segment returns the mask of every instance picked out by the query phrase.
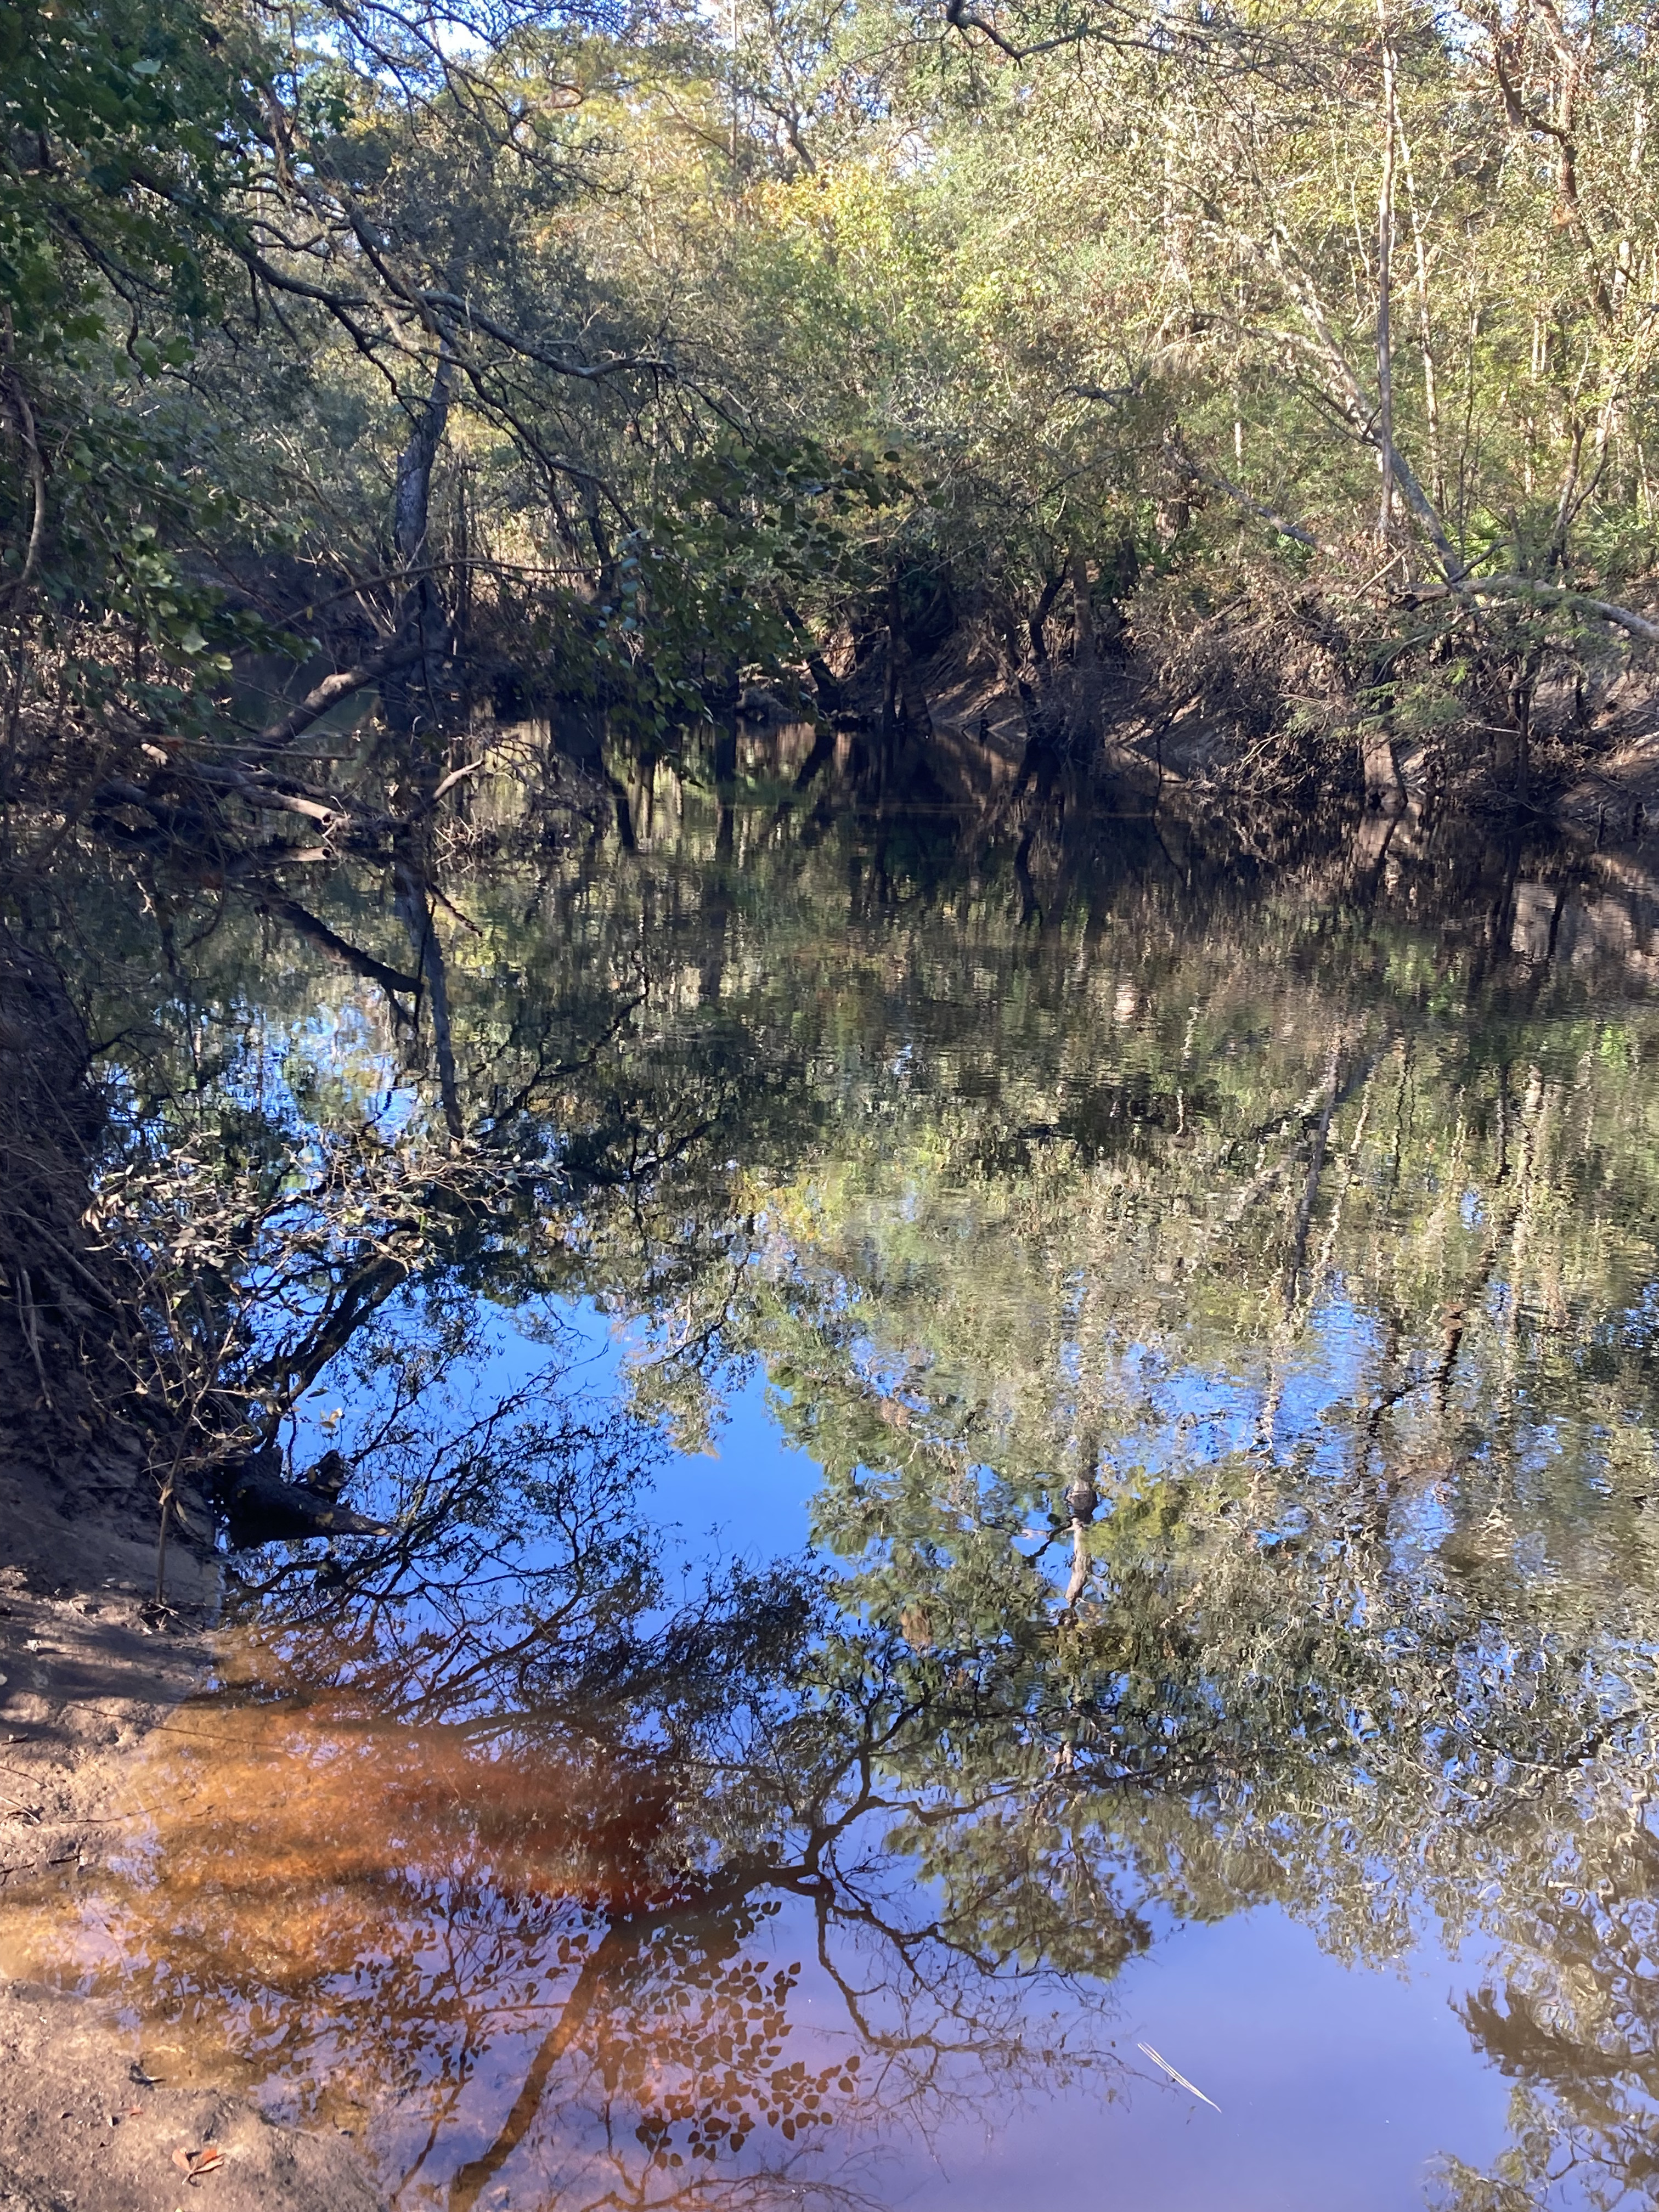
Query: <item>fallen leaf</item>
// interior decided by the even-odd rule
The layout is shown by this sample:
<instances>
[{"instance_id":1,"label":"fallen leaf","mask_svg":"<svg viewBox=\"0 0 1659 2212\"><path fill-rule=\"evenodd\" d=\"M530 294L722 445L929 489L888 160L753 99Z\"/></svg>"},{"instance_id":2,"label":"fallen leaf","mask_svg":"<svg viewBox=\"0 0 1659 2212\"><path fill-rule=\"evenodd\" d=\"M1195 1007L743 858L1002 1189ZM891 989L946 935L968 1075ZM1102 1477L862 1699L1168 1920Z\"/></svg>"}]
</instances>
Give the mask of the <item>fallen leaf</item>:
<instances>
[{"instance_id":1,"label":"fallen leaf","mask_svg":"<svg viewBox=\"0 0 1659 2212\"><path fill-rule=\"evenodd\" d=\"M210 2144L197 2149L177 2148L173 2154L173 2162L193 2183L203 2174L217 2170L223 2163L222 2153L217 2146Z\"/></svg>"}]
</instances>

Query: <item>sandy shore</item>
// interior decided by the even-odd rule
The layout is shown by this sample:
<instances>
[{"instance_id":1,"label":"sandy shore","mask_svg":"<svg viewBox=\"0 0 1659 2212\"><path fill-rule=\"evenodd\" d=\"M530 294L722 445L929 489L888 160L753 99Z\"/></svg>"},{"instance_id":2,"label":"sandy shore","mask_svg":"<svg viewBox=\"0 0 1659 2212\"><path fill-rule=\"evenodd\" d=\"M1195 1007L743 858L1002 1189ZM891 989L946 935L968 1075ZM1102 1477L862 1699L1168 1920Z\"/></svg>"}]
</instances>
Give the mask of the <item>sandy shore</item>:
<instances>
[{"instance_id":1,"label":"sandy shore","mask_svg":"<svg viewBox=\"0 0 1659 2212\"><path fill-rule=\"evenodd\" d=\"M249 2098L197 2081L175 2086L140 2029L76 1991L27 1978L7 1922L39 1925L43 1899L61 1916L76 1912L79 1884L141 1832L145 1814L131 1785L140 1746L209 1673L217 1583L210 1556L177 1541L168 1550L167 1611L155 1608L155 1504L136 1453L114 1446L68 1480L56 1468L23 1460L0 1472L0 2212L169 2212L198 2204L224 2212L372 2212L384 2201L355 2142L341 2133L312 2134L271 2122ZM174 2156L216 2148L219 2160L193 2180Z\"/></svg>"}]
</instances>

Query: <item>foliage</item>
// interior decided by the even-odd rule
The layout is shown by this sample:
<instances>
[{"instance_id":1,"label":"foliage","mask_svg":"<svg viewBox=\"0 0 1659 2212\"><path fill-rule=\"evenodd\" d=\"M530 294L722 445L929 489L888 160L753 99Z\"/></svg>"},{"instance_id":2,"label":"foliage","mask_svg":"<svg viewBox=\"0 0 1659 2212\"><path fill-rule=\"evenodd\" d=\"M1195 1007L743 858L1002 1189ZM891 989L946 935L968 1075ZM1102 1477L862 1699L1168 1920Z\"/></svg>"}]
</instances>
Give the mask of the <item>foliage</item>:
<instances>
[{"instance_id":1,"label":"foliage","mask_svg":"<svg viewBox=\"0 0 1659 2212\"><path fill-rule=\"evenodd\" d=\"M12 750L47 776L73 732L81 786L141 744L249 730L249 648L307 640L337 664L407 628L411 575L424 608L424 687L454 727L494 691L609 714L615 742L661 750L763 672L826 708L822 659L902 622L927 647L938 601L1008 686L1048 682L1051 639L1090 653L1061 583L1079 574L1102 602L1104 645L1165 660L1193 611L1216 617L1222 658L1250 654L1225 609L1301 593L1324 658L1263 659L1249 708L1212 672L1222 717L1306 760L1314 788L1341 788L1361 721L1449 775L1483 763L1519 787L1591 713L1619 659L1603 604L1642 592L1652 555L1650 57L1625 15L1395 9L1362 21L1338 1L1186 25L1152 10L926 14L878 5L734 11L724 42L674 10L478 12L453 31L385 1L282 18L123 3L13 13L0 236L11 472L3 491ZM436 462L413 571L391 512L426 423ZM1074 744L1100 709L1091 663L1062 720Z\"/></svg>"}]
</instances>

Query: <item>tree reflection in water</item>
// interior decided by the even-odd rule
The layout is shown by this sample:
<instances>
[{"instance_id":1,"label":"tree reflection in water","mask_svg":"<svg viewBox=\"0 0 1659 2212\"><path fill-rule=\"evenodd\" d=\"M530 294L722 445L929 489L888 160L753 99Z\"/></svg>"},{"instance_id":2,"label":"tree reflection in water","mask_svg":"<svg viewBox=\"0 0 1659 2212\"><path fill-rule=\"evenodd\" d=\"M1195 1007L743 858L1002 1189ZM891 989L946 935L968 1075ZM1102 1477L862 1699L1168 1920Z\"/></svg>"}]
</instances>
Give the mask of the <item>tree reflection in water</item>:
<instances>
[{"instance_id":1,"label":"tree reflection in water","mask_svg":"<svg viewBox=\"0 0 1659 2212\"><path fill-rule=\"evenodd\" d=\"M152 1832L100 1887L87 1942L112 1994L324 2115L368 2105L385 2166L413 2202L771 2204L786 2191L882 2201L882 2142L1079 2077L1112 2092L1111 1981L1162 1924L1278 1903L1347 1960L1403 1960L1425 1925L1481 1938L1498 1962L1462 2008L1471 2037L1517 2084L1511 2145L1489 2175L1445 2164L1433 2188L1458 2209L1656 2202L1653 1775L1659 1111L1647 908L1567 878L1528 887L1498 859L1480 897L1448 906L1429 872L1390 898L1371 865L1273 900L1054 848L1038 913L1006 855L920 825L696 814L633 854L524 859L453 885L473 923L449 943L451 1021L476 1189L361 1343L346 1436L373 1475L365 1502L434 1540L366 1547L345 1591L272 1553L223 1694L190 1709L136 1790ZM675 1607L648 1517L658 1439L696 1447L745 1364L764 1369L780 1427L817 1463L819 1565L733 1575ZM482 1419L401 1382L477 1353L480 1311L515 1309L522 1337L544 1334L549 1294L586 1296L634 1328L634 1411L581 1412L555 1386ZM257 1011L281 1030L292 1127L349 1127L400 1048L336 979L265 973ZM222 933L199 998L248 1008L247 950ZM1084 1530L1054 1525L1058 1495L1091 1473L1103 1503ZM432 1084L405 1068L400 1113L439 1125ZM363 1066L337 1048L349 1005Z\"/></svg>"},{"instance_id":2,"label":"tree reflection in water","mask_svg":"<svg viewBox=\"0 0 1659 2212\"><path fill-rule=\"evenodd\" d=\"M635 1647L599 1699L572 1680L543 1711L470 1705L437 1719L417 1629L406 1649L354 1618L233 1636L225 1689L188 1707L153 1743L131 1787L150 1813L140 1840L82 1896L81 1963L103 1996L138 2016L178 2079L181 2050L197 2077L263 2086L308 2120L368 2126L401 2202L438 2201L463 2212L505 2174L517 2200L564 2203L749 2203L873 2201L872 2138L894 2123L934 2127L967 2102L1102 2066L1084 2008L1045 2011L1032 1997L1057 1977L918 1887L886 1827L936 1820L945 1808L904 1788L885 1753L916 1710L872 1643L862 1680L822 1678L802 1594L777 1583L703 1605ZM13 1960L58 1976L69 1966L55 1899L38 1923L17 1904L8 1930ZM1075 1963L1104 1974L1141 1934L1128 1916L1092 1927ZM1003 1889L1016 1917L1021 1871L1008 1866L976 1883L981 1908ZM409 1690L407 1711L387 1708L392 1677ZM672 1674L674 1696L651 1698L648 1677Z\"/></svg>"}]
</instances>

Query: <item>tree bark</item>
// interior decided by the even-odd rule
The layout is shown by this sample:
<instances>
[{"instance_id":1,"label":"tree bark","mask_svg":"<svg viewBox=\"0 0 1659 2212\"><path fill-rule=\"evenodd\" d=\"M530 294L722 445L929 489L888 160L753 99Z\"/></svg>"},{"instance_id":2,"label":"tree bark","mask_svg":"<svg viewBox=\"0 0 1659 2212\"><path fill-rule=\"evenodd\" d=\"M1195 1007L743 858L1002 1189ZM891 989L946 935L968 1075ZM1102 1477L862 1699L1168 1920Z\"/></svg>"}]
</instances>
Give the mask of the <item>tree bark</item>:
<instances>
[{"instance_id":1,"label":"tree bark","mask_svg":"<svg viewBox=\"0 0 1659 2212\"><path fill-rule=\"evenodd\" d=\"M1362 724L1361 756L1365 804L1368 809L1377 809L1386 816L1395 817L1405 810L1408 797L1399 767L1389 717Z\"/></svg>"},{"instance_id":2,"label":"tree bark","mask_svg":"<svg viewBox=\"0 0 1659 2212\"><path fill-rule=\"evenodd\" d=\"M430 730L438 720L434 697L434 668L443 653L446 619L443 599L427 562L432 472L447 422L453 385L453 358L447 346L441 349L428 398L398 460L393 505L393 552L398 568L414 577L402 608L398 647L411 649L409 658L393 670L381 692L387 726L399 738L414 738Z\"/></svg>"},{"instance_id":3,"label":"tree bark","mask_svg":"<svg viewBox=\"0 0 1659 2212\"><path fill-rule=\"evenodd\" d=\"M1091 582L1086 556L1075 548L1070 554L1068 565L1073 619L1073 732L1082 738L1094 736L1100 705L1100 680Z\"/></svg>"},{"instance_id":4,"label":"tree bark","mask_svg":"<svg viewBox=\"0 0 1659 2212\"><path fill-rule=\"evenodd\" d=\"M1066 572L1062 570L1046 580L1034 612L1028 625L1032 659L1040 671L1046 672L1048 660L1044 629L1048 613L1062 586Z\"/></svg>"},{"instance_id":5,"label":"tree bark","mask_svg":"<svg viewBox=\"0 0 1659 2212\"><path fill-rule=\"evenodd\" d=\"M883 703L879 738L878 787L884 798L893 765L899 715L902 704L902 660L904 647L901 595L896 575L890 580L887 595L887 642Z\"/></svg>"},{"instance_id":6,"label":"tree bark","mask_svg":"<svg viewBox=\"0 0 1659 2212\"><path fill-rule=\"evenodd\" d=\"M1447 502L1441 440L1436 340L1431 311L1428 258L1417 198L1409 140L1403 128L1399 128L1397 138L1411 220L1417 283L1419 335L1422 355L1425 416L1431 486L1437 508L1443 513Z\"/></svg>"},{"instance_id":7,"label":"tree bark","mask_svg":"<svg viewBox=\"0 0 1659 2212\"><path fill-rule=\"evenodd\" d=\"M1378 526L1378 540L1386 544L1391 536L1395 489L1395 457L1392 374L1391 291L1397 95L1395 56L1386 15L1386 0L1379 0L1379 20L1382 35L1383 155L1377 218L1377 302L1376 360L1378 393L1378 440L1381 485Z\"/></svg>"},{"instance_id":8,"label":"tree bark","mask_svg":"<svg viewBox=\"0 0 1659 2212\"><path fill-rule=\"evenodd\" d=\"M1079 672L1092 676L1097 668L1091 584L1086 557L1075 549L1070 556L1069 568L1073 616L1074 662Z\"/></svg>"}]
</instances>

